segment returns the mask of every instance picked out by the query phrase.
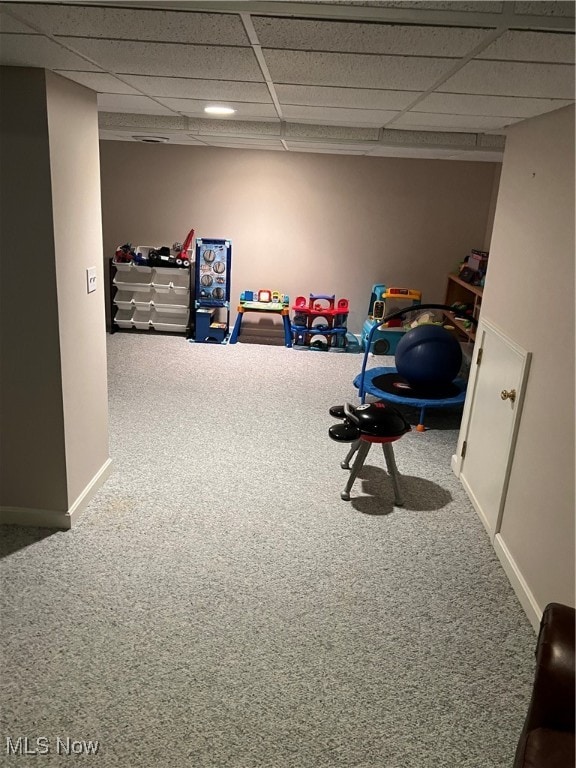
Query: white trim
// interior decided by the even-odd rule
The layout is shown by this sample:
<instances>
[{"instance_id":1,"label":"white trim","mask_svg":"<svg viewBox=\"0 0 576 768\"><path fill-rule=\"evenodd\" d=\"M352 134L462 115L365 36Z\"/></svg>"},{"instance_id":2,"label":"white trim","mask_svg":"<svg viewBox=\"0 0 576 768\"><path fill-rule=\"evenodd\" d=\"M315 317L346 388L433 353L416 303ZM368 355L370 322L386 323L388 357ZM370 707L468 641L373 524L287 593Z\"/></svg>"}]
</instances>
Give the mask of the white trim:
<instances>
[{"instance_id":1,"label":"white trim","mask_svg":"<svg viewBox=\"0 0 576 768\"><path fill-rule=\"evenodd\" d=\"M519 568L502 538L501 534L497 533L494 539L493 544L495 551L506 574L523 608L535 631L538 632L543 611L538 604L534 595L530 589Z\"/></svg>"},{"instance_id":2,"label":"white trim","mask_svg":"<svg viewBox=\"0 0 576 768\"><path fill-rule=\"evenodd\" d=\"M491 529L483 511L475 496L465 478L460 475L460 481L473 507L484 526L485 529L492 543L494 543L494 533Z\"/></svg>"},{"instance_id":3,"label":"white trim","mask_svg":"<svg viewBox=\"0 0 576 768\"><path fill-rule=\"evenodd\" d=\"M112 462L109 457L100 469L67 511L62 511L4 506L0 507L0 524L12 524L29 527L42 527L64 529L70 529L98 490L104 483L110 475L112 470Z\"/></svg>"},{"instance_id":4,"label":"white trim","mask_svg":"<svg viewBox=\"0 0 576 768\"><path fill-rule=\"evenodd\" d=\"M474 399L478 369L477 360L478 351L481 347L481 333L480 326L477 328L475 341L471 357L466 391L466 395L462 413L461 424L457 442L456 453L452 455L451 465L453 473L459 478L463 462L462 453L464 443L467 437L468 427L472 405Z\"/></svg>"},{"instance_id":5,"label":"white trim","mask_svg":"<svg viewBox=\"0 0 576 768\"><path fill-rule=\"evenodd\" d=\"M453 454L451 458L451 468L455 476L458 478L460 477L460 473L461 459L457 454Z\"/></svg>"}]
</instances>

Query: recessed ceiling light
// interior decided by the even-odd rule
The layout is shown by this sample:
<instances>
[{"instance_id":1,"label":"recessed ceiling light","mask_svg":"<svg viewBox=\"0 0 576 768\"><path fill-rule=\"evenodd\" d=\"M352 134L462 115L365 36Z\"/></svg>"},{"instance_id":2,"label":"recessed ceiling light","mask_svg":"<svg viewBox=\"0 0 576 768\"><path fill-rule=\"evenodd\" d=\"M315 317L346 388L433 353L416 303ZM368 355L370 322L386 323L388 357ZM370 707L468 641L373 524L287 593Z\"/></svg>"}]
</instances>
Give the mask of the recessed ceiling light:
<instances>
[{"instance_id":1,"label":"recessed ceiling light","mask_svg":"<svg viewBox=\"0 0 576 768\"><path fill-rule=\"evenodd\" d=\"M219 105L212 106L204 107L204 111L209 114L222 115L228 115L232 114L236 112L236 110L230 107L223 106Z\"/></svg>"},{"instance_id":2,"label":"recessed ceiling light","mask_svg":"<svg viewBox=\"0 0 576 768\"><path fill-rule=\"evenodd\" d=\"M136 135L132 137L135 141L140 141L146 143L168 143L170 138L159 136L146 136Z\"/></svg>"}]
</instances>

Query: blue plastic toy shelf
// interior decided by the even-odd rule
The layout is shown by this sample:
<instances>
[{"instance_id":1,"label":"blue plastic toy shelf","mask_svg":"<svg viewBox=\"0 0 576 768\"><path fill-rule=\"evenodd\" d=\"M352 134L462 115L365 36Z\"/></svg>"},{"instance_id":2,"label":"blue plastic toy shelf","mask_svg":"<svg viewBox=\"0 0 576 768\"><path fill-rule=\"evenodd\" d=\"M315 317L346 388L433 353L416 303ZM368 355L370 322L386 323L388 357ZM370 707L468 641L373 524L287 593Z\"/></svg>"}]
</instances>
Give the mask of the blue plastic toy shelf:
<instances>
[{"instance_id":1,"label":"blue plastic toy shelf","mask_svg":"<svg viewBox=\"0 0 576 768\"><path fill-rule=\"evenodd\" d=\"M194 342L221 343L227 341L229 330L231 264L232 246L231 240L196 238L195 284L195 321Z\"/></svg>"}]
</instances>

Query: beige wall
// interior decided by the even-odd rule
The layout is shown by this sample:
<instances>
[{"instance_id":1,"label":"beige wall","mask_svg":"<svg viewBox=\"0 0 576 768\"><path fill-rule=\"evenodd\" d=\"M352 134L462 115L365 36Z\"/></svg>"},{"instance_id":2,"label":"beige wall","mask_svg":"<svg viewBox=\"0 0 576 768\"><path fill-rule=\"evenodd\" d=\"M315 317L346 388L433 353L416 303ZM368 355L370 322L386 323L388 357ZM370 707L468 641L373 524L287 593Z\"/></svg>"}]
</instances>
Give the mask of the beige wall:
<instances>
[{"instance_id":1,"label":"beige wall","mask_svg":"<svg viewBox=\"0 0 576 768\"><path fill-rule=\"evenodd\" d=\"M64 441L62 387L54 242L45 74L43 70L1 67L0 72L0 191L1 300L0 304L2 397L0 411L0 504L8 506L67 509L67 495Z\"/></svg>"},{"instance_id":2,"label":"beige wall","mask_svg":"<svg viewBox=\"0 0 576 768\"><path fill-rule=\"evenodd\" d=\"M96 93L48 71L48 121L50 140L50 152L62 378L68 498L72 504L79 496L108 458L108 420L104 274L102 260L101 194ZM88 295L86 271L90 267L97 267L97 290Z\"/></svg>"},{"instance_id":3,"label":"beige wall","mask_svg":"<svg viewBox=\"0 0 576 768\"><path fill-rule=\"evenodd\" d=\"M0 491L1 521L52 525L61 523L65 528L79 503L87 498L108 465L107 394L97 111L96 94L70 81L39 69L2 68L1 178L2 348L2 471ZM96 265L99 278L98 292L87 295L85 269Z\"/></svg>"},{"instance_id":4,"label":"beige wall","mask_svg":"<svg viewBox=\"0 0 576 768\"><path fill-rule=\"evenodd\" d=\"M575 505L574 500L574 394L575 306L574 287L574 108L570 107L519 124L511 128L508 135L491 247L490 263L483 303L483 317L495 323L518 344L533 353L525 400L500 535L540 608L552 600L575 605L574 586Z\"/></svg>"},{"instance_id":5,"label":"beige wall","mask_svg":"<svg viewBox=\"0 0 576 768\"><path fill-rule=\"evenodd\" d=\"M105 254L109 258L118 244L130 242L134 245L168 245L183 238L192 226L200 237L230 237L233 243L232 302L234 308L242 289L272 288L288 294L334 293L351 301L349 328L358 333L365 318L373 282L421 289L425 301L443 301L447 275L472 247L483 247L489 222L491 197L497 164L348 156L157 145L105 141L101 143L104 242ZM243 326L259 316L247 317Z\"/></svg>"},{"instance_id":6,"label":"beige wall","mask_svg":"<svg viewBox=\"0 0 576 768\"><path fill-rule=\"evenodd\" d=\"M494 175L490 202L486 229L484 239L483 250L489 251L490 247L497 204L501 175L501 165L497 165Z\"/></svg>"}]
</instances>

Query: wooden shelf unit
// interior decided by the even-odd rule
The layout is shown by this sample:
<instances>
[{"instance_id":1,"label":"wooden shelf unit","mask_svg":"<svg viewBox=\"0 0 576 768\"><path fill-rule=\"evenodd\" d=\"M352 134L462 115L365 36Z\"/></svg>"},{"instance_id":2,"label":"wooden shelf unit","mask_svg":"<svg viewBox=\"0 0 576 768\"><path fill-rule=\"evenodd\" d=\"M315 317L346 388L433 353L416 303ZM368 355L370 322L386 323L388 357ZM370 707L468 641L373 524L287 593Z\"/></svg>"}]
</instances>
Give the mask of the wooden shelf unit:
<instances>
[{"instance_id":1,"label":"wooden shelf unit","mask_svg":"<svg viewBox=\"0 0 576 768\"><path fill-rule=\"evenodd\" d=\"M462 280L457 275L449 274L444 304L449 305L458 303L471 305L473 317L478 321L480 313L483 291L482 287L469 284ZM451 312L445 312L446 316L466 341L474 342L475 338L475 327L466 328L465 321L462 316Z\"/></svg>"}]
</instances>

